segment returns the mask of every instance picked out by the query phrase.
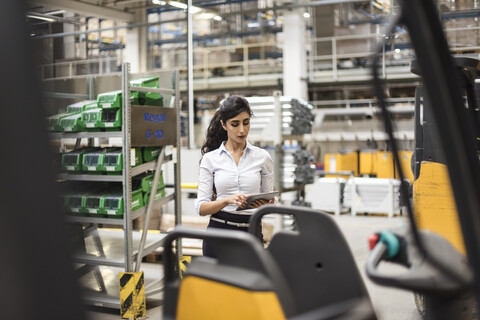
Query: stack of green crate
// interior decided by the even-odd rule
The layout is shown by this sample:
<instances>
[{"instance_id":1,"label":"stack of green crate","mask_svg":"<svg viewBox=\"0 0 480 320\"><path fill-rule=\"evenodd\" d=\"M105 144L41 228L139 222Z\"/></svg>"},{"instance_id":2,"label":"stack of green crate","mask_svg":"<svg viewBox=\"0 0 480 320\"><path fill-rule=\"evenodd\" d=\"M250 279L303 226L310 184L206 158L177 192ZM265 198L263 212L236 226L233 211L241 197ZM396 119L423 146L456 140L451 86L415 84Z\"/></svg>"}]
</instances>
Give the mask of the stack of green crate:
<instances>
[{"instance_id":1,"label":"stack of green crate","mask_svg":"<svg viewBox=\"0 0 480 320\"><path fill-rule=\"evenodd\" d=\"M83 171L83 155L87 152L89 152L93 150L92 148L84 148L76 150L66 153L62 154L62 167L64 171L71 173L79 173Z\"/></svg>"},{"instance_id":2,"label":"stack of green crate","mask_svg":"<svg viewBox=\"0 0 480 320\"><path fill-rule=\"evenodd\" d=\"M59 121L59 125L64 132L78 132L83 131L85 130L85 126L82 120L82 113L88 110L93 109L97 107L97 105L94 101L84 105L79 108L83 111L77 113L73 113L72 115L67 116L63 118ZM71 110L78 110L76 106Z\"/></svg>"},{"instance_id":3,"label":"stack of green crate","mask_svg":"<svg viewBox=\"0 0 480 320\"><path fill-rule=\"evenodd\" d=\"M47 129L50 131L63 131L63 127L59 122L65 117L73 115L78 114L86 110L97 107L97 103L96 100L87 100L79 102L67 106L66 111L58 114L47 117Z\"/></svg>"},{"instance_id":4,"label":"stack of green crate","mask_svg":"<svg viewBox=\"0 0 480 320\"><path fill-rule=\"evenodd\" d=\"M154 202L160 199L165 197L166 194L164 181L163 176L163 170L160 175L156 193L155 194ZM145 205L147 205L149 201L151 195L151 191L147 193L144 193L144 201ZM152 181L153 183L153 178Z\"/></svg>"},{"instance_id":5,"label":"stack of green crate","mask_svg":"<svg viewBox=\"0 0 480 320\"><path fill-rule=\"evenodd\" d=\"M137 96L138 102L140 105L159 106L164 106L163 99L163 95L159 93L147 92L137 92L132 89L132 93ZM133 79L129 82L131 86L137 86L155 88L159 88L159 77L145 77L141 78Z\"/></svg>"},{"instance_id":6,"label":"stack of green crate","mask_svg":"<svg viewBox=\"0 0 480 320\"><path fill-rule=\"evenodd\" d=\"M152 189L154 174L146 172L133 178L132 181L132 189L141 189L143 193L143 199L146 206L148 203L149 199ZM156 193L155 200L165 197L165 186L163 176L163 172L161 171L157 188Z\"/></svg>"}]
</instances>

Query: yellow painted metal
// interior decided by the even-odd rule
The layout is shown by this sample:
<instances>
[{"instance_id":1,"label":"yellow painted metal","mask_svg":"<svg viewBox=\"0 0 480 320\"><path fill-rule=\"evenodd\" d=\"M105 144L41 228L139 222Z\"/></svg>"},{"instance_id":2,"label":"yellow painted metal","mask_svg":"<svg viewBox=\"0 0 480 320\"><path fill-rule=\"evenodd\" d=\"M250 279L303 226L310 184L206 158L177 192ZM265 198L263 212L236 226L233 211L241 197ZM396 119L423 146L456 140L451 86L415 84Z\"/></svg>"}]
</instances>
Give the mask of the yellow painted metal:
<instances>
[{"instance_id":1,"label":"yellow painted metal","mask_svg":"<svg viewBox=\"0 0 480 320\"><path fill-rule=\"evenodd\" d=\"M251 291L222 283L193 276L187 276L182 280L179 295L177 309L177 319L182 320L188 320L193 319L200 320L223 319L235 320L254 319L258 320L285 319L285 316L275 293L270 291L264 292Z\"/></svg>"},{"instance_id":2,"label":"yellow painted metal","mask_svg":"<svg viewBox=\"0 0 480 320\"><path fill-rule=\"evenodd\" d=\"M136 319L146 317L146 303L144 279L144 272L127 272L123 273L119 273L120 293L120 311L122 319Z\"/></svg>"},{"instance_id":3,"label":"yellow painted metal","mask_svg":"<svg viewBox=\"0 0 480 320\"><path fill-rule=\"evenodd\" d=\"M411 159L413 152L411 151L399 151L399 156L401 167L405 176L405 179L407 179L412 183L413 183L414 177L411 167ZM398 180L399 176L398 172L396 172L396 173L396 177Z\"/></svg>"},{"instance_id":4,"label":"yellow painted metal","mask_svg":"<svg viewBox=\"0 0 480 320\"><path fill-rule=\"evenodd\" d=\"M179 262L180 277L183 278L183 277L188 266L191 262L192 258L191 256L182 256Z\"/></svg>"},{"instance_id":5,"label":"yellow painted metal","mask_svg":"<svg viewBox=\"0 0 480 320\"><path fill-rule=\"evenodd\" d=\"M457 210L447 169L445 165L433 162L422 162L419 177L414 183L413 188L413 193L414 209L417 226L422 229L426 229L437 233L446 238L456 249L465 254L465 249L462 235L458 219Z\"/></svg>"},{"instance_id":6,"label":"yellow painted metal","mask_svg":"<svg viewBox=\"0 0 480 320\"><path fill-rule=\"evenodd\" d=\"M349 171L353 171L355 176L359 175L358 174L358 152L349 152L345 153L330 153L324 155L324 161L325 171L330 172ZM345 175L337 175L331 174L333 175L326 175L326 177L345 177Z\"/></svg>"},{"instance_id":7,"label":"yellow painted metal","mask_svg":"<svg viewBox=\"0 0 480 320\"><path fill-rule=\"evenodd\" d=\"M377 178L395 178L394 162L393 158L393 154L390 152L383 151L379 151L378 150L376 159L377 169Z\"/></svg>"},{"instance_id":8,"label":"yellow painted metal","mask_svg":"<svg viewBox=\"0 0 480 320\"><path fill-rule=\"evenodd\" d=\"M359 175L376 175L376 151L361 151L359 155L360 169Z\"/></svg>"},{"instance_id":9,"label":"yellow painted metal","mask_svg":"<svg viewBox=\"0 0 480 320\"><path fill-rule=\"evenodd\" d=\"M198 189L198 183L181 183L181 188L184 189Z\"/></svg>"}]
</instances>

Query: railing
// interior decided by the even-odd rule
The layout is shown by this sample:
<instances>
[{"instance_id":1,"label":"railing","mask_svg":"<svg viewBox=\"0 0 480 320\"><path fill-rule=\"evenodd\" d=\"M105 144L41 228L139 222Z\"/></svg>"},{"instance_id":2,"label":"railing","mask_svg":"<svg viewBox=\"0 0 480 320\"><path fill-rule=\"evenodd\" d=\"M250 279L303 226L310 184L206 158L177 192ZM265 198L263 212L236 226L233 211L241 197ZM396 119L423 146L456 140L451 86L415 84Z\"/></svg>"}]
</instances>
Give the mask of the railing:
<instances>
[{"instance_id":1,"label":"railing","mask_svg":"<svg viewBox=\"0 0 480 320\"><path fill-rule=\"evenodd\" d=\"M193 78L197 81L196 85L208 88L211 78L236 77L241 77L245 85L249 83L250 76L262 74L277 73L281 74L283 71L283 61L281 49L274 43L268 42L262 43L200 48L194 48L193 74ZM187 66L186 59L188 50L184 49L172 49L162 50L159 55L161 63L161 70L180 70L180 80L186 79Z\"/></svg>"},{"instance_id":2,"label":"railing","mask_svg":"<svg viewBox=\"0 0 480 320\"><path fill-rule=\"evenodd\" d=\"M122 60L115 57L108 56L104 58L100 58L70 61L61 62L49 64L40 65L39 68L40 73L43 80L55 78L73 78L77 76L94 75L108 74L115 72L121 72L121 68Z\"/></svg>"},{"instance_id":3,"label":"railing","mask_svg":"<svg viewBox=\"0 0 480 320\"><path fill-rule=\"evenodd\" d=\"M194 61L193 68L195 88L208 88L219 84L227 77L236 78L238 82L246 86L250 85L252 78L283 75L283 49L273 42L198 48L194 48ZM381 35L377 34L366 34L316 38L310 40L310 51L307 57L307 70L309 82L334 82L344 80L365 80L370 78L370 58ZM43 79L58 78L70 78L78 76L110 73L119 71L121 60L114 57L64 62L40 66ZM402 33L399 38L393 38L382 48L381 61L381 75L385 78L404 78L415 77L410 71L409 65L414 56L413 50L409 46L409 42ZM480 27L447 28L446 34L449 41L452 53L469 55L479 59L480 45ZM164 70L180 70L180 80L185 80L187 72L187 48L176 48L168 49L162 48L158 53L150 54L149 61L157 61L157 66L150 62L149 71Z\"/></svg>"}]
</instances>

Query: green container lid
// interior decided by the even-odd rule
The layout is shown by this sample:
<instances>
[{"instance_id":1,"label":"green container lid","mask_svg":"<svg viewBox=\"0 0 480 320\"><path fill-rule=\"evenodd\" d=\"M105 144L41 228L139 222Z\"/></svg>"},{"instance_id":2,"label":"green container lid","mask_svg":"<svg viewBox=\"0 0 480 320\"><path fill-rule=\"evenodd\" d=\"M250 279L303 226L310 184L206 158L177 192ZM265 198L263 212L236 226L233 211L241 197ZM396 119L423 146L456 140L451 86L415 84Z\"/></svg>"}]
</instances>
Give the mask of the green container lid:
<instances>
[{"instance_id":1,"label":"green container lid","mask_svg":"<svg viewBox=\"0 0 480 320\"><path fill-rule=\"evenodd\" d=\"M66 112L73 113L78 113L94 108L98 108L98 105L96 100L85 100L72 104L68 105L66 109Z\"/></svg>"}]
</instances>

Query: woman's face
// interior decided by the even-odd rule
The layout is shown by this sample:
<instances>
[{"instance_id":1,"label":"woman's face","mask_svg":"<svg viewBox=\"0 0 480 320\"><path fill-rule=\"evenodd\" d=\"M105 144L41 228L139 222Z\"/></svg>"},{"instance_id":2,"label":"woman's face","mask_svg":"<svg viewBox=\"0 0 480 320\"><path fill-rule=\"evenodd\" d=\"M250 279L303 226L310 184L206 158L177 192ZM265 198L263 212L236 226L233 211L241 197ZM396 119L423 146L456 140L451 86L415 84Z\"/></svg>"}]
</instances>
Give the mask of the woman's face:
<instances>
[{"instance_id":1,"label":"woman's face","mask_svg":"<svg viewBox=\"0 0 480 320\"><path fill-rule=\"evenodd\" d=\"M223 128L227 131L228 139L233 142L241 144L245 142L247 138L249 132L250 126L250 116L247 112L243 112L233 118L228 119L225 123L222 121Z\"/></svg>"}]
</instances>

